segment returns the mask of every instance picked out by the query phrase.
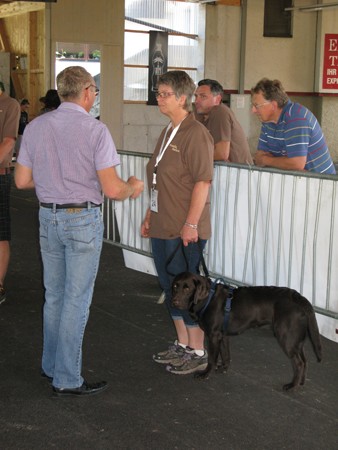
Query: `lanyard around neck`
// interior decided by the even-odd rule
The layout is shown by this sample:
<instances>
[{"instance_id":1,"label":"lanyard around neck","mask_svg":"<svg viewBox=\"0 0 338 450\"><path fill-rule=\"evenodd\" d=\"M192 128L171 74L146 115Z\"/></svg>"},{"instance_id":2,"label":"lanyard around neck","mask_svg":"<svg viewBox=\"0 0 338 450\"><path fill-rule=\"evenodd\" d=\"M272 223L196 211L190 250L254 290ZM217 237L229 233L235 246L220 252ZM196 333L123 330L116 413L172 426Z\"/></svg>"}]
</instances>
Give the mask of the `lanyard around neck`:
<instances>
[{"instance_id":1,"label":"lanyard around neck","mask_svg":"<svg viewBox=\"0 0 338 450\"><path fill-rule=\"evenodd\" d=\"M152 185L153 189L155 188L156 184L156 179L157 167L163 156L166 150L174 138L182 122L182 120L172 131L167 142L165 143L168 132L171 127L171 123L168 124L165 134L163 138L160 150L158 155L156 158L156 160L153 172L153 176Z\"/></svg>"}]
</instances>

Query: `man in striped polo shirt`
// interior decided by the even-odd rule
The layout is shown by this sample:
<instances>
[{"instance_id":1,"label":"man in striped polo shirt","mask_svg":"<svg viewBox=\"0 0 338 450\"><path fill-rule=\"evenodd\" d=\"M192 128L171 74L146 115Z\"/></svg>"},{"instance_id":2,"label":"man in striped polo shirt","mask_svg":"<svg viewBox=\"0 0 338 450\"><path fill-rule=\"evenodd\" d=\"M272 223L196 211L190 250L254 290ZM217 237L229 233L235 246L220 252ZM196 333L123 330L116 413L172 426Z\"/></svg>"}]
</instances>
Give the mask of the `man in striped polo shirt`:
<instances>
[{"instance_id":1,"label":"man in striped polo shirt","mask_svg":"<svg viewBox=\"0 0 338 450\"><path fill-rule=\"evenodd\" d=\"M280 169L297 171L302 170L325 174L336 174L335 168L321 128L315 116L304 106L290 100L279 80L271 80L264 78L251 89L252 103L252 112L257 115L262 123L261 133L259 138L258 149L254 157L255 165L262 167L272 167Z\"/></svg>"}]
</instances>

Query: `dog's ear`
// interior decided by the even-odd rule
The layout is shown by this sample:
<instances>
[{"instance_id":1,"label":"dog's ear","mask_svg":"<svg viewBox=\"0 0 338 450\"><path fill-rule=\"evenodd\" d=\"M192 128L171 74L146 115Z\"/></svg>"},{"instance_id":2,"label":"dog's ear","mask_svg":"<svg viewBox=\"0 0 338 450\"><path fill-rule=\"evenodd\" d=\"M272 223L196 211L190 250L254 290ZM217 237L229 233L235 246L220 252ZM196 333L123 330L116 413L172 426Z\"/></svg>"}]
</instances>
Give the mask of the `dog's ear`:
<instances>
[{"instance_id":1,"label":"dog's ear","mask_svg":"<svg viewBox=\"0 0 338 450\"><path fill-rule=\"evenodd\" d=\"M203 277L199 276L200 277L194 279L194 282L196 287L194 297L194 304L196 304L200 301L208 297L209 293L209 284L207 279Z\"/></svg>"}]
</instances>

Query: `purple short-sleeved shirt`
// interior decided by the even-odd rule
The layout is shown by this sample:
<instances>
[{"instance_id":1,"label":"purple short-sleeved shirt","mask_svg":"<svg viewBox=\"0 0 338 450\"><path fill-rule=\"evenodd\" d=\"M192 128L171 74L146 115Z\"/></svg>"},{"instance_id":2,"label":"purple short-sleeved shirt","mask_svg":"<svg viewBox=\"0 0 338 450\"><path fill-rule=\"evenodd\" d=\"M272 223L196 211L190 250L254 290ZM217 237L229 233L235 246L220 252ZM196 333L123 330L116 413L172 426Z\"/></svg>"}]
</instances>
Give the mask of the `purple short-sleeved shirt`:
<instances>
[{"instance_id":1,"label":"purple short-sleeved shirt","mask_svg":"<svg viewBox=\"0 0 338 450\"><path fill-rule=\"evenodd\" d=\"M38 117L28 124L23 135L18 162L22 165L32 169L37 197L42 202L63 204L68 203L78 203L89 201L98 204L102 203L102 196L101 187L96 171L115 166L121 163L116 148L108 128L101 122L90 115L79 105L69 102L64 102L55 110Z\"/></svg>"}]
</instances>

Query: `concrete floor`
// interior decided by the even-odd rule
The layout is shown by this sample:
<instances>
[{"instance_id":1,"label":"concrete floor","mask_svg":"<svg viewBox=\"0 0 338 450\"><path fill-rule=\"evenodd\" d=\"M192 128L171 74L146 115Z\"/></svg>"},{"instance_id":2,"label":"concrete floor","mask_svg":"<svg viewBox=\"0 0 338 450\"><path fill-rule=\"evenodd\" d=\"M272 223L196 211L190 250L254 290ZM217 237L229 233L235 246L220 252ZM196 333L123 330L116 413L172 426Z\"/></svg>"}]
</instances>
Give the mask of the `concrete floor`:
<instances>
[{"instance_id":1,"label":"concrete floor","mask_svg":"<svg viewBox=\"0 0 338 450\"><path fill-rule=\"evenodd\" d=\"M283 392L281 386L291 379L291 365L281 350L268 327L252 330L231 339L232 365L226 375L213 375L208 381L197 381L191 376L174 376L152 361L152 354L165 348L174 337L174 332L164 305L158 305L157 300L161 291L155 277L125 268L121 250L108 244L104 245L97 282L83 349L83 373L88 381L106 379L110 389L94 397L60 399L52 396L51 387L39 376L42 341L42 317L43 293L38 243L37 202L32 192L21 192L12 189L12 259L6 282L8 298L0 307L0 450L80 449L103 450L113 449L134 450L219 450L279 450L283 449L338 450L338 344L323 338L323 362L317 363L308 341L306 346L309 368L305 386L292 392Z\"/></svg>"}]
</instances>

